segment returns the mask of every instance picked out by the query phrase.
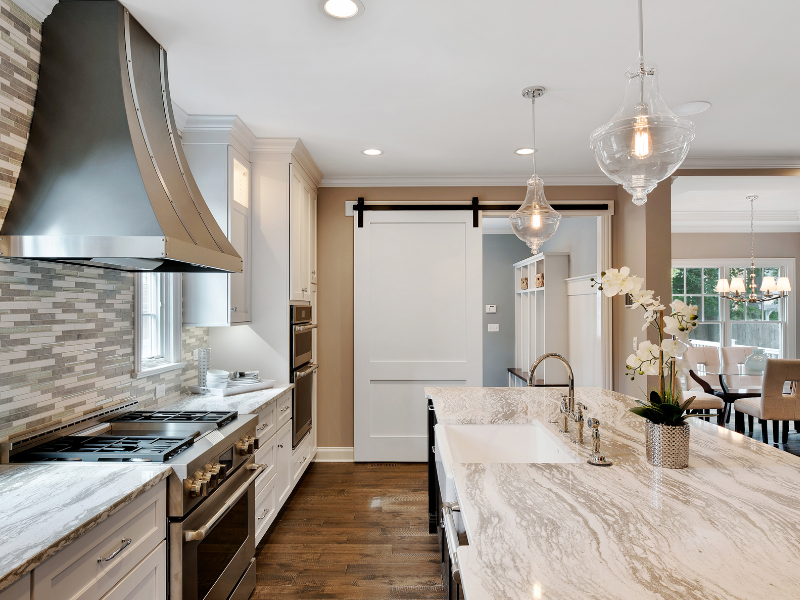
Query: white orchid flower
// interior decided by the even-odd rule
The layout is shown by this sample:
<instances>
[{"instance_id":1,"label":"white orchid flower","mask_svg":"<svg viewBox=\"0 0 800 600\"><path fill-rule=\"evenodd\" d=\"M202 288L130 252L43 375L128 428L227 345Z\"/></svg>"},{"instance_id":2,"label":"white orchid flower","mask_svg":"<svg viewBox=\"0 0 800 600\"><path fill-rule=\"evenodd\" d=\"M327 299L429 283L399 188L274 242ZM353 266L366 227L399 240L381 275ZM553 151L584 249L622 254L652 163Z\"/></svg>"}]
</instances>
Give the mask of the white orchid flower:
<instances>
[{"instance_id":1,"label":"white orchid flower","mask_svg":"<svg viewBox=\"0 0 800 600\"><path fill-rule=\"evenodd\" d=\"M659 375L659 347L647 340L640 343L636 353L629 356L626 363L630 370L640 374L655 375Z\"/></svg>"},{"instance_id":2,"label":"white orchid flower","mask_svg":"<svg viewBox=\"0 0 800 600\"><path fill-rule=\"evenodd\" d=\"M683 356L687 348L686 344L676 339L667 339L662 341L661 348L667 358L678 358Z\"/></svg>"},{"instance_id":3,"label":"white orchid flower","mask_svg":"<svg viewBox=\"0 0 800 600\"><path fill-rule=\"evenodd\" d=\"M664 334L671 335L688 344L689 338L689 330L682 325L681 319L675 316L664 316Z\"/></svg>"}]
</instances>

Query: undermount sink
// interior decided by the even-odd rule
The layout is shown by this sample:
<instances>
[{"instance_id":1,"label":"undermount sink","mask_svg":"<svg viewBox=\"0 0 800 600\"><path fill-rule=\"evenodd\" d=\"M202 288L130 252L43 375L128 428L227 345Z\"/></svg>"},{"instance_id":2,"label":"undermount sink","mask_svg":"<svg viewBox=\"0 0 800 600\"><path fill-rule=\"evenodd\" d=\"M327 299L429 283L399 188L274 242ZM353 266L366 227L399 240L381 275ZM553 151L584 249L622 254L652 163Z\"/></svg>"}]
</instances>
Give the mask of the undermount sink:
<instances>
[{"instance_id":1,"label":"undermount sink","mask_svg":"<svg viewBox=\"0 0 800 600\"><path fill-rule=\"evenodd\" d=\"M580 461L559 438L538 421L527 424L481 425L444 425L443 428L453 460L457 463L576 463Z\"/></svg>"}]
</instances>

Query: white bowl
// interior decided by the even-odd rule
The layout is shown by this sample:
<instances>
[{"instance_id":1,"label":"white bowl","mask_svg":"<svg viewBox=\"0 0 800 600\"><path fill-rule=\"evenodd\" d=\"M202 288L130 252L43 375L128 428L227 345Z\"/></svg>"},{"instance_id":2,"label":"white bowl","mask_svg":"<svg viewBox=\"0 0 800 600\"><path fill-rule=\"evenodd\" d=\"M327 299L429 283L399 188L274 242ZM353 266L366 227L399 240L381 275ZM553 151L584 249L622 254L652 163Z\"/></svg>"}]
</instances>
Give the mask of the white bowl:
<instances>
[{"instance_id":1,"label":"white bowl","mask_svg":"<svg viewBox=\"0 0 800 600\"><path fill-rule=\"evenodd\" d=\"M217 381L207 380L206 385L207 388L218 389L225 389L227 386L227 380L221 380Z\"/></svg>"},{"instance_id":2,"label":"white bowl","mask_svg":"<svg viewBox=\"0 0 800 600\"><path fill-rule=\"evenodd\" d=\"M230 374L229 372L222 370L218 370L212 369L207 371L207 378L228 379Z\"/></svg>"}]
</instances>

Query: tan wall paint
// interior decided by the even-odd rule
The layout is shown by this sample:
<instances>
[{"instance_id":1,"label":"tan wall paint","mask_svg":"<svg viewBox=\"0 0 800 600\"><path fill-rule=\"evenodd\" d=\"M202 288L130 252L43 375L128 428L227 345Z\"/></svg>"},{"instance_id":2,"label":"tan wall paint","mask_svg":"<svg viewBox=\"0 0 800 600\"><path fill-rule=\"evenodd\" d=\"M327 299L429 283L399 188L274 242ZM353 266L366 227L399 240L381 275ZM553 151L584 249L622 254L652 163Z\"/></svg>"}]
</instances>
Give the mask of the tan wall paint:
<instances>
[{"instance_id":1,"label":"tan wall paint","mask_svg":"<svg viewBox=\"0 0 800 600\"><path fill-rule=\"evenodd\" d=\"M345 201L352 201L362 196L369 201L432 201L436 202L465 201L477 196L483 201L501 201L520 204L525 194L525 187L481 187L324 188L318 188L318 299L317 317L319 325L318 342L319 371L318 382L318 446L323 447L353 447L353 217L345 217ZM617 192L615 186L560 186L546 188L546 195L551 202L561 200L617 200Z\"/></svg>"},{"instance_id":2,"label":"tan wall paint","mask_svg":"<svg viewBox=\"0 0 800 600\"><path fill-rule=\"evenodd\" d=\"M747 258L749 254L750 244L750 233L672 233L672 259L714 259ZM756 256L766 258L794 258L800 262L800 233L756 233L754 241ZM796 319L797 340L800 340L800 301L796 307L797 312ZM795 290L799 290L797 282L793 280L792 284Z\"/></svg>"},{"instance_id":3,"label":"tan wall paint","mask_svg":"<svg viewBox=\"0 0 800 600\"><path fill-rule=\"evenodd\" d=\"M618 201L615 206L615 214L612 218L612 266L617 269L627 265L633 274L645 278L645 286L663 299L668 299L670 294L671 244L671 193L669 185L661 183L648 197L647 203L641 207L633 204L630 195L620 187L618 191ZM657 344L657 334L652 327L646 332L642 331L642 309L633 310L624 308L624 297L614 297L612 301L613 326L612 343L613 390L639 397L646 384L641 380L632 381L625 374L625 360L632 351L632 338L637 337L640 343L646 338ZM655 378L649 378L648 386L656 385Z\"/></svg>"}]
</instances>

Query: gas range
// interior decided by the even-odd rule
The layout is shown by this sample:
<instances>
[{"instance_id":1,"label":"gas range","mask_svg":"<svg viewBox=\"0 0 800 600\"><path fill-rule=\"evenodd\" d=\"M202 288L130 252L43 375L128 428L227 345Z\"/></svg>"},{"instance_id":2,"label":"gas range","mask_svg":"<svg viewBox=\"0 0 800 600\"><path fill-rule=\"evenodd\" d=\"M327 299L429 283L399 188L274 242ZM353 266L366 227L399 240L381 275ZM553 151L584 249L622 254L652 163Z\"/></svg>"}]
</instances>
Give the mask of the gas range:
<instances>
[{"instance_id":1,"label":"gas range","mask_svg":"<svg viewBox=\"0 0 800 600\"><path fill-rule=\"evenodd\" d=\"M34 435L4 444L0 451L0 462L20 463L65 461L80 462L107 462L160 463L173 468L168 484L168 513L170 517L183 517L220 487L225 480L246 463L253 463L256 440L255 429L257 417L253 415L240 415L235 411L138 411L136 401L126 405L97 413Z\"/></svg>"}]
</instances>

